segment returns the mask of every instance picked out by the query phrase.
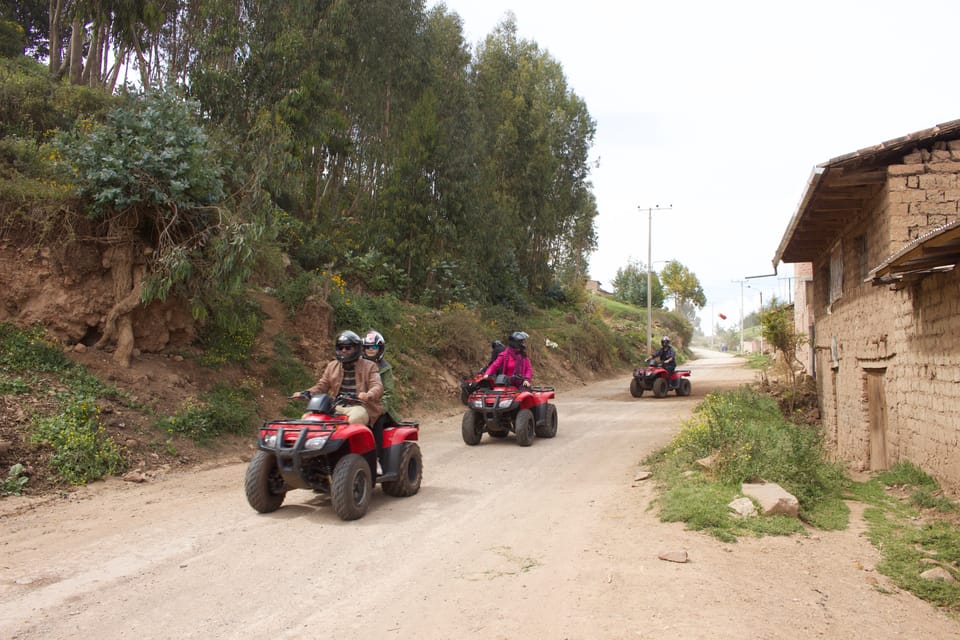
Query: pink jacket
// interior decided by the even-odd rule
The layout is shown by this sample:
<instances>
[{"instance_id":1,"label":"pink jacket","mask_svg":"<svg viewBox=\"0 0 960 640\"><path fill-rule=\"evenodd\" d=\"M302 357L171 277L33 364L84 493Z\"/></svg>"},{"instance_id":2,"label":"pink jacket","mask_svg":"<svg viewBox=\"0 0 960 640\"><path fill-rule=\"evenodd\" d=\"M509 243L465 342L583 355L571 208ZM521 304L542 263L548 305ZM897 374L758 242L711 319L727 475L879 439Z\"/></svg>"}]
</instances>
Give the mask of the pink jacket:
<instances>
[{"instance_id":1,"label":"pink jacket","mask_svg":"<svg viewBox=\"0 0 960 640\"><path fill-rule=\"evenodd\" d=\"M486 370L484 375L489 376L493 376L501 373L510 376L516 376L528 381L532 381L532 367L529 358L513 349L509 347L502 352L497 357Z\"/></svg>"}]
</instances>

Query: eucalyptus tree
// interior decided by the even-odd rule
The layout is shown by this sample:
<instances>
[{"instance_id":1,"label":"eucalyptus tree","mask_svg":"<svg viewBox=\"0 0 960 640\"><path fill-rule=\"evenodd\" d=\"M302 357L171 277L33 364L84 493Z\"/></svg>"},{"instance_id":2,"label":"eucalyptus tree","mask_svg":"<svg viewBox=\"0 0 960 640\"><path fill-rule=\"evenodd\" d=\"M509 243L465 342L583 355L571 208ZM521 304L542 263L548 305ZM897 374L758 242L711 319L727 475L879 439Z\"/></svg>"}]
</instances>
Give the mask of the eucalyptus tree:
<instances>
[{"instance_id":1,"label":"eucalyptus tree","mask_svg":"<svg viewBox=\"0 0 960 640\"><path fill-rule=\"evenodd\" d=\"M161 55L159 47L161 31L175 16L180 4L179 0L51 0L48 9L48 25L49 71L58 76L67 75L72 84L104 88L111 91L116 87L121 69L132 65L139 69L141 89L158 85Z\"/></svg>"},{"instance_id":2,"label":"eucalyptus tree","mask_svg":"<svg viewBox=\"0 0 960 640\"><path fill-rule=\"evenodd\" d=\"M647 293L648 271L645 265L636 261L631 261L628 265L618 270L612 282L614 290L614 298L619 301L641 307L647 307ZM665 299L663 286L658 275L655 271L650 271L649 277L652 293L651 308L662 308Z\"/></svg>"},{"instance_id":3,"label":"eucalyptus tree","mask_svg":"<svg viewBox=\"0 0 960 640\"><path fill-rule=\"evenodd\" d=\"M705 306L707 301L701 285L697 276L677 260L672 260L665 265L660 275L668 295L674 298L674 310L691 320L695 317L695 309L701 309Z\"/></svg>"},{"instance_id":4,"label":"eucalyptus tree","mask_svg":"<svg viewBox=\"0 0 960 640\"><path fill-rule=\"evenodd\" d=\"M549 287L563 266L572 264L582 272L588 254L595 246L594 222L596 207L587 178L589 173L588 153L596 129L583 101L568 88L561 65L534 43L517 37L515 20L509 15L486 39L479 50L472 69L481 120L480 124L485 162L483 166L485 185L491 191L493 205L487 223L499 227L502 241L498 249L512 251L530 292L541 292Z\"/></svg>"}]
</instances>

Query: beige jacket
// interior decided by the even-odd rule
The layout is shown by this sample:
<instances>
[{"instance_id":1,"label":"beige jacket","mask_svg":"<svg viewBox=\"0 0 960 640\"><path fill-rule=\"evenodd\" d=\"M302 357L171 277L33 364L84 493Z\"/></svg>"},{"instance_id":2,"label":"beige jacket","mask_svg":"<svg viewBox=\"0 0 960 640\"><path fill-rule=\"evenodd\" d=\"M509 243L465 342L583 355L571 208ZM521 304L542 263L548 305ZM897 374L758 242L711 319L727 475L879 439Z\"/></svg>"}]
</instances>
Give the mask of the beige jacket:
<instances>
[{"instance_id":1,"label":"beige jacket","mask_svg":"<svg viewBox=\"0 0 960 640\"><path fill-rule=\"evenodd\" d=\"M384 388L379 375L379 367L377 363L361 358L354 362L358 397L370 416L370 425L374 424L383 411L381 400L384 393ZM326 365L319 381L312 387L308 389L311 394L326 393L335 397L338 393L343 380L343 364L337 360L333 360Z\"/></svg>"}]
</instances>

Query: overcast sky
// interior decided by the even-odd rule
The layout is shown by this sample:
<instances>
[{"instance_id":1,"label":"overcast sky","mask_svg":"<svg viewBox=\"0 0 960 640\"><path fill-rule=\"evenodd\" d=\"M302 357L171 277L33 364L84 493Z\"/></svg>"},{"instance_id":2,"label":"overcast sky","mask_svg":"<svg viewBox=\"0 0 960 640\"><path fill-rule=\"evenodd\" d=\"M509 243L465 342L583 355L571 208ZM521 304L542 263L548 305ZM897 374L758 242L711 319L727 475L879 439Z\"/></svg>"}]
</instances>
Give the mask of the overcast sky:
<instances>
[{"instance_id":1,"label":"overcast sky","mask_svg":"<svg viewBox=\"0 0 960 640\"><path fill-rule=\"evenodd\" d=\"M960 6L957 0L888 1L806 0L799 2L691 0L687 1L559 0L445 0L446 7L462 17L467 41L475 48L511 10L521 38L534 41L562 65L571 90L583 98L598 126L591 158L597 165L591 176L599 212L596 225L600 247L591 258L590 275L609 289L617 270L636 260L646 263L650 236L654 269L663 269L659 261L677 259L697 274L708 299L707 314L727 314L726 327L739 321L742 279L774 272L773 257L815 166L832 158L960 117L957 34ZM748 280L743 290L745 314L759 308L760 296L788 299L792 265L778 265L778 276ZM659 205L673 210L652 213L652 235L645 209Z\"/></svg>"}]
</instances>

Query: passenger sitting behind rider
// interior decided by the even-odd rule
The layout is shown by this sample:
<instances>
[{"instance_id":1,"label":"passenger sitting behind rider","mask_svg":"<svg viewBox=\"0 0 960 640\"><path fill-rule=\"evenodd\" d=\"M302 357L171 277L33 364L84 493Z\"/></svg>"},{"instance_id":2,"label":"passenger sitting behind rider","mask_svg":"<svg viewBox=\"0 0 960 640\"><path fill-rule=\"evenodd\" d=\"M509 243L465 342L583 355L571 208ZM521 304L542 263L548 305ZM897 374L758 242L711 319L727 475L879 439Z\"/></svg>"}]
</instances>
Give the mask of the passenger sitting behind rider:
<instances>
[{"instance_id":1,"label":"passenger sitting behind rider","mask_svg":"<svg viewBox=\"0 0 960 640\"><path fill-rule=\"evenodd\" d=\"M377 363L361 358L361 339L354 331L344 331L338 337L336 343L336 358L327 364L318 382L312 387L303 392L296 393L293 397L306 397L319 393L326 393L335 398L339 395L346 397L355 396L360 404L339 403L335 408L336 414L348 416L349 423L370 425L374 423L383 411L381 401L384 391Z\"/></svg>"},{"instance_id":2,"label":"passenger sitting behind rider","mask_svg":"<svg viewBox=\"0 0 960 640\"><path fill-rule=\"evenodd\" d=\"M670 337L664 336L661 340L661 348L654 353L651 357L660 360L661 366L671 374L675 371L676 365L676 353L670 342Z\"/></svg>"},{"instance_id":3,"label":"passenger sitting behind rider","mask_svg":"<svg viewBox=\"0 0 960 640\"><path fill-rule=\"evenodd\" d=\"M508 345L487 368L484 375L489 377L500 374L505 374L514 386L530 387L532 380L532 367L529 359L525 353L525 341L529 336L525 332L519 331L511 334L508 339Z\"/></svg>"},{"instance_id":4,"label":"passenger sitting behind rider","mask_svg":"<svg viewBox=\"0 0 960 640\"><path fill-rule=\"evenodd\" d=\"M385 349L385 341L381 333L375 330L369 330L363 339L363 358L377 364L381 380L385 391L381 399L383 411L382 415L371 423L379 458L382 453L384 428L388 422L395 425L402 422L401 418L397 412L395 405L396 393L391 364L384 359Z\"/></svg>"}]
</instances>

